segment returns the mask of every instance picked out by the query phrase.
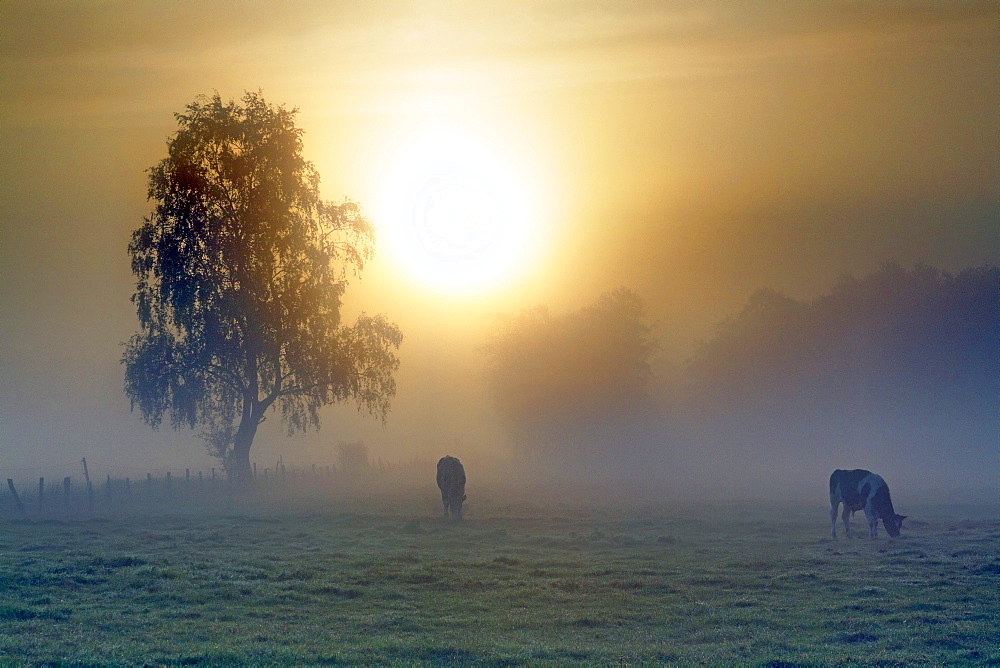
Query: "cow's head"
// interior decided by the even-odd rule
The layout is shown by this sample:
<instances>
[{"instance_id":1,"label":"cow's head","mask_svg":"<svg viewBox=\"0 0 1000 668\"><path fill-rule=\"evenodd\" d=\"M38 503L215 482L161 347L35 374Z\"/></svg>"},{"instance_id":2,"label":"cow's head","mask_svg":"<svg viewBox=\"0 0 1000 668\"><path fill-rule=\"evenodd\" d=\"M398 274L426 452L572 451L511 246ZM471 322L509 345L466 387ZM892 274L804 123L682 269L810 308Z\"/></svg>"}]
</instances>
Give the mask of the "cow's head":
<instances>
[{"instance_id":1,"label":"cow's head","mask_svg":"<svg viewBox=\"0 0 1000 668\"><path fill-rule=\"evenodd\" d=\"M467 495L463 494L459 497L455 496L452 501L452 509L453 517L460 519L462 518L463 504L467 499Z\"/></svg>"},{"instance_id":2,"label":"cow's head","mask_svg":"<svg viewBox=\"0 0 1000 668\"><path fill-rule=\"evenodd\" d=\"M902 522L906 516L896 514L892 514L883 518L883 524L888 534L892 537L897 537L900 533L902 526Z\"/></svg>"}]
</instances>

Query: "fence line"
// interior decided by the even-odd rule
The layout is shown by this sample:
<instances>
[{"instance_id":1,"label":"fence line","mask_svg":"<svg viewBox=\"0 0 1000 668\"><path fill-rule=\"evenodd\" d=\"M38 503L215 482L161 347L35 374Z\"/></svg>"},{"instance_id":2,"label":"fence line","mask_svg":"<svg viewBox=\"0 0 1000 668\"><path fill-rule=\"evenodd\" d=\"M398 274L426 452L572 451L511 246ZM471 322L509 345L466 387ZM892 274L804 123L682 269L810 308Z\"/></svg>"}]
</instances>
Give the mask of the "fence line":
<instances>
[{"instance_id":1,"label":"fence line","mask_svg":"<svg viewBox=\"0 0 1000 668\"><path fill-rule=\"evenodd\" d=\"M115 477L105 468L103 479L93 477L85 457L76 463L77 475L48 477L44 475L28 480L7 477L7 489L0 488L0 517L41 517L105 513L118 514L142 511L201 509L232 500L247 491L230 479L221 468L209 466L208 470L177 469L161 469L136 476ZM415 458L408 463L392 464L379 460L348 468L314 464L302 466L287 465L280 459L271 466L260 466L254 461L252 471L254 482L250 491L263 500L289 500L312 493L366 492L369 483L378 480L389 482L394 478L424 479L433 468L429 462ZM42 466L17 469L0 469L9 475L29 471L67 471L67 466Z\"/></svg>"}]
</instances>

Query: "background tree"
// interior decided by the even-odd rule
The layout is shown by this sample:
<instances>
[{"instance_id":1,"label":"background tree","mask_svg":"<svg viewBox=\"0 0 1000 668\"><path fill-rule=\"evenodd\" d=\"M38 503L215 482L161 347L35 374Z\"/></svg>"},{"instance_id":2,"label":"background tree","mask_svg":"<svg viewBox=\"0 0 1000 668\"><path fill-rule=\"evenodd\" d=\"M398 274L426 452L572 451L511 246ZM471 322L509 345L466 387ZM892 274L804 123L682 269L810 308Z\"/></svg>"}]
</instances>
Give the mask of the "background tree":
<instances>
[{"instance_id":1,"label":"background tree","mask_svg":"<svg viewBox=\"0 0 1000 668\"><path fill-rule=\"evenodd\" d=\"M209 448L235 477L246 480L251 473L249 454L258 426L276 405L290 433L318 426L321 406L349 400L384 420L396 388L392 374L398 367L397 351L402 337L398 327L381 316L361 315L352 327L341 324L340 308L349 272L355 276L373 252L373 227L356 204L348 200L338 204L320 200L318 172L302 155L301 130L294 125L295 110L268 104L259 93L246 93L241 103L202 96L176 116L180 128L168 141L168 157L149 170L149 199L156 203L152 215L133 234L129 249L137 282L133 298L141 329L125 344L125 393L154 429L168 412L173 428L199 426Z\"/></svg>"},{"instance_id":2,"label":"background tree","mask_svg":"<svg viewBox=\"0 0 1000 668\"><path fill-rule=\"evenodd\" d=\"M487 357L488 375L495 404L517 445L565 462L572 458L585 468L607 456L623 455L631 445L623 434L645 418L650 405L651 359L658 348L641 299L631 290L620 288L601 296L593 305L564 315L552 315L544 308L529 309L503 319L482 350Z\"/></svg>"},{"instance_id":3,"label":"background tree","mask_svg":"<svg viewBox=\"0 0 1000 668\"><path fill-rule=\"evenodd\" d=\"M889 262L876 271L860 278L845 277L827 293L809 300L793 300L768 289L756 292L742 311L723 323L714 338L702 345L686 368L688 409L698 413L704 442L718 448L731 443L734 458L745 452L747 461L770 462L780 457L785 464L798 460L806 468L822 454L860 448L859 458L893 460L894 468L911 459L915 472L941 453L949 453L948 467L976 469L995 448L1000 427L1000 267L974 267L953 274L920 264L910 270Z\"/></svg>"},{"instance_id":4,"label":"background tree","mask_svg":"<svg viewBox=\"0 0 1000 668\"><path fill-rule=\"evenodd\" d=\"M766 288L754 294L740 313L724 322L713 339L702 345L689 365L692 395L702 404L744 405L761 415L833 407L842 416L848 409L875 412L881 420L893 415L911 416L917 413L943 413L945 408L996 416L1000 390L1000 268L989 266L967 269L955 275L921 264L910 270L889 262L875 272L860 279L846 277L828 293L808 301L795 301Z\"/></svg>"}]
</instances>

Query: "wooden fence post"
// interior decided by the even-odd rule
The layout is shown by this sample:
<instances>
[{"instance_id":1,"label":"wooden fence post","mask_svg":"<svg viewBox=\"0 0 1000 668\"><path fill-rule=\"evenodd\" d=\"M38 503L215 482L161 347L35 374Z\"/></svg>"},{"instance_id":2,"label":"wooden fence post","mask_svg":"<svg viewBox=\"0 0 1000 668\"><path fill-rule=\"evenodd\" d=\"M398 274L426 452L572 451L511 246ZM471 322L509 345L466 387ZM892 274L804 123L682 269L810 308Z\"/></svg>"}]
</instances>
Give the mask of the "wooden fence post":
<instances>
[{"instance_id":1,"label":"wooden fence post","mask_svg":"<svg viewBox=\"0 0 1000 668\"><path fill-rule=\"evenodd\" d=\"M70 476L66 476L63 481L64 495L64 499L67 509L70 505L70 492L71 480Z\"/></svg>"},{"instance_id":2,"label":"wooden fence post","mask_svg":"<svg viewBox=\"0 0 1000 668\"><path fill-rule=\"evenodd\" d=\"M24 507L20 499L15 487L13 479L8 478L7 483L10 491L14 499L19 512L22 516L26 515Z\"/></svg>"},{"instance_id":3,"label":"wooden fence post","mask_svg":"<svg viewBox=\"0 0 1000 668\"><path fill-rule=\"evenodd\" d=\"M88 510L93 513L94 507L93 491L85 456L82 461L85 477L88 499Z\"/></svg>"},{"instance_id":4,"label":"wooden fence post","mask_svg":"<svg viewBox=\"0 0 1000 668\"><path fill-rule=\"evenodd\" d=\"M38 494L39 498L38 503L39 509L39 513L43 512L42 511L44 499L44 477L39 477L39 492Z\"/></svg>"}]
</instances>

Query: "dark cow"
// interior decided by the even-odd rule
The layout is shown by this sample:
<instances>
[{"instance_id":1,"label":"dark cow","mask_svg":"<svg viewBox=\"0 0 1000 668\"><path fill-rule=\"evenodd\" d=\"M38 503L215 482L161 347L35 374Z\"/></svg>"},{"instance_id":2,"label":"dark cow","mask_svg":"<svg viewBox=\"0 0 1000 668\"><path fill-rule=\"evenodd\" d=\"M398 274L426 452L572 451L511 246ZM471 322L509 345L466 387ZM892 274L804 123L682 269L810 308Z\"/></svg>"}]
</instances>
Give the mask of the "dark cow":
<instances>
[{"instance_id":1,"label":"dark cow","mask_svg":"<svg viewBox=\"0 0 1000 668\"><path fill-rule=\"evenodd\" d=\"M449 455L440 459L437 465L437 484L441 491L444 510L444 517L450 517L454 519L462 519L462 505L466 498L465 491L466 477L464 469L460 461L456 458Z\"/></svg>"},{"instance_id":2,"label":"dark cow","mask_svg":"<svg viewBox=\"0 0 1000 668\"><path fill-rule=\"evenodd\" d=\"M897 515L894 510L887 485L881 476L862 469L848 470L837 469L830 476L831 528L831 536L836 539L836 524L838 507L841 502L844 506L842 517L847 537L851 536L849 520L853 513L863 509L868 521L870 538L877 537L877 522L881 519L887 532L892 538L898 536L905 516Z\"/></svg>"}]
</instances>

